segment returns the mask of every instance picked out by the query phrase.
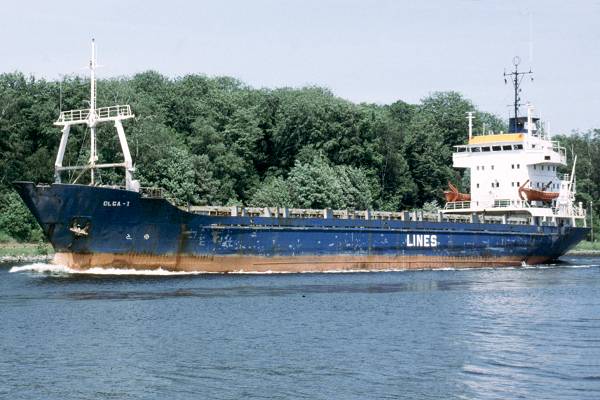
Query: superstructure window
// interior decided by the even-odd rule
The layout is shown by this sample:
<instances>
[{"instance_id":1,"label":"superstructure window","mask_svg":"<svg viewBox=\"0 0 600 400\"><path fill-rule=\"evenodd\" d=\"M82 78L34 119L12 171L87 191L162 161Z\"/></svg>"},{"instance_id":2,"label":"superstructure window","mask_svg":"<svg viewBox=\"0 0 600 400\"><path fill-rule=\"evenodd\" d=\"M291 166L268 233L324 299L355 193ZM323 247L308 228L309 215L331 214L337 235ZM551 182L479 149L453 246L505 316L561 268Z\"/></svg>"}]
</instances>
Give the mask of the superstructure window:
<instances>
[{"instance_id":1,"label":"superstructure window","mask_svg":"<svg viewBox=\"0 0 600 400\"><path fill-rule=\"evenodd\" d=\"M502 146L502 149L506 151L511 150L512 150L512 146L510 145L506 145Z\"/></svg>"},{"instance_id":2,"label":"superstructure window","mask_svg":"<svg viewBox=\"0 0 600 400\"><path fill-rule=\"evenodd\" d=\"M487 147L482 147L482 151L484 152L488 152L490 151L490 147L489 147L485 146Z\"/></svg>"},{"instance_id":3,"label":"superstructure window","mask_svg":"<svg viewBox=\"0 0 600 400\"><path fill-rule=\"evenodd\" d=\"M478 184L477 182L476 187L479 188L479 183Z\"/></svg>"},{"instance_id":4,"label":"superstructure window","mask_svg":"<svg viewBox=\"0 0 600 400\"><path fill-rule=\"evenodd\" d=\"M517 164L517 169L520 169L520 164Z\"/></svg>"},{"instance_id":5,"label":"superstructure window","mask_svg":"<svg viewBox=\"0 0 600 400\"><path fill-rule=\"evenodd\" d=\"M523 145L519 144L517 145L516 146L515 144L514 149L518 150L523 149Z\"/></svg>"},{"instance_id":6,"label":"superstructure window","mask_svg":"<svg viewBox=\"0 0 600 400\"><path fill-rule=\"evenodd\" d=\"M480 147L474 147L470 150L473 152L479 152L481 151Z\"/></svg>"},{"instance_id":7,"label":"superstructure window","mask_svg":"<svg viewBox=\"0 0 600 400\"><path fill-rule=\"evenodd\" d=\"M500 151L502 150L501 146L492 146L492 150L495 151Z\"/></svg>"}]
</instances>

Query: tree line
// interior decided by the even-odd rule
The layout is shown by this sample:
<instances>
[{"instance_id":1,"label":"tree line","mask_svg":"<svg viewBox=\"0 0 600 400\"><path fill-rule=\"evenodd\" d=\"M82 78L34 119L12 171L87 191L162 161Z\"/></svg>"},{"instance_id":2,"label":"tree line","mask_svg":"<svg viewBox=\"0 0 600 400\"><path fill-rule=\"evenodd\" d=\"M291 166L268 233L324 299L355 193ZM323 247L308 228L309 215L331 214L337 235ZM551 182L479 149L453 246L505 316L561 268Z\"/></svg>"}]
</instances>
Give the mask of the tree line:
<instances>
[{"instance_id":1,"label":"tree line","mask_svg":"<svg viewBox=\"0 0 600 400\"><path fill-rule=\"evenodd\" d=\"M506 124L496 116L477 109L472 102L456 92L435 92L413 105L400 100L387 105L353 103L335 96L330 90L320 87L255 89L233 78L190 75L172 79L151 70L134 76L100 80L98 84L98 106L130 104L137 117L124 123L138 178L143 186L161 186L174 202L181 205L191 204L238 205L397 210L418 208L427 203L440 202L448 180L468 192L468 176L452 168L452 146L465 143L467 136L466 111L477 111L477 126L486 126L486 130L506 131ZM49 81L17 73L0 74L0 240L41 240L40 230L9 184L13 181L53 182L54 160L60 137L58 128L52 125L61 110L86 108L90 82L74 75L58 81ZM587 204L600 197L600 128L592 131L557 137L561 142L579 155L577 167L579 199ZM73 127L64 160L64 165L85 164L89 157L89 133L85 127ZM113 126L101 126L98 130L99 162L116 162L123 159ZM101 184L123 184L122 170L102 170L99 177ZM85 173L76 182L87 183ZM596 215L600 215L600 203L595 203Z\"/></svg>"}]
</instances>

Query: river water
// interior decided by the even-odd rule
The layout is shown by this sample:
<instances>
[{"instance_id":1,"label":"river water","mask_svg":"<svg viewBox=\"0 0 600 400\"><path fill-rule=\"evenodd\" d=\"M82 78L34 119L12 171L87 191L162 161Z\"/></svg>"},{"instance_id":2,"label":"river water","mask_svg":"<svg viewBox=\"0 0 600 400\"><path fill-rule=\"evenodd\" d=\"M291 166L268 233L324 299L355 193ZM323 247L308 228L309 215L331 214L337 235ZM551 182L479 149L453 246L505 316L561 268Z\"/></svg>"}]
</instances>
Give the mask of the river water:
<instances>
[{"instance_id":1,"label":"river water","mask_svg":"<svg viewBox=\"0 0 600 400\"><path fill-rule=\"evenodd\" d=\"M244 275L181 275L165 273L136 275L96 274L75 274L63 268L44 264L0 264L0 399L249 399L372 399L378 398L437 399L600 399L600 258L566 258L563 264L531 268L360 273Z\"/></svg>"}]
</instances>

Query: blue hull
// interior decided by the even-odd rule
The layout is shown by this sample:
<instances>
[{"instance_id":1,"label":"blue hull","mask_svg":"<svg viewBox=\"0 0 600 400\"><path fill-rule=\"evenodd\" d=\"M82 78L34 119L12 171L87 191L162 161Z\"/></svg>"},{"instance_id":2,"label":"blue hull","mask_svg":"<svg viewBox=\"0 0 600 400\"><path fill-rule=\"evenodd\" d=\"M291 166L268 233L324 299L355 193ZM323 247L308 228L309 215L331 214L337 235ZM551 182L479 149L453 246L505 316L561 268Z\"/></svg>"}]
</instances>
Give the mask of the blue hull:
<instances>
[{"instance_id":1,"label":"blue hull","mask_svg":"<svg viewBox=\"0 0 600 400\"><path fill-rule=\"evenodd\" d=\"M163 199L145 198L134 192L116 189L67 184L39 186L26 182L19 182L14 184L22 198L39 222L61 261L75 268L87 268L100 265L117 267L150 268L223 272L242 270L247 271L294 271L352 269L432 268L455 266L468 267L531 264L557 259L586 236L588 228L498 224L381 220L207 216L190 213L179 209ZM75 225L85 229L85 234L79 234L71 229Z\"/></svg>"}]
</instances>

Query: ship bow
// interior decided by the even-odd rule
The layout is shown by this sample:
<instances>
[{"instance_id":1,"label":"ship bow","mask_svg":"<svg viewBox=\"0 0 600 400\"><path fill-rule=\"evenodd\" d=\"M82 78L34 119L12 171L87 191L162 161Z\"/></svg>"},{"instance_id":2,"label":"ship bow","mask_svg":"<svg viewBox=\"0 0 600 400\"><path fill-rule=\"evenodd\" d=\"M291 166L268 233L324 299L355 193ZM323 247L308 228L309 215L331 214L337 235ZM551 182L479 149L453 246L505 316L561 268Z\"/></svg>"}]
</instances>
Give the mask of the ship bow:
<instances>
[{"instance_id":1,"label":"ship bow","mask_svg":"<svg viewBox=\"0 0 600 400\"><path fill-rule=\"evenodd\" d=\"M13 186L21 198L33 215L42 228L44 233L48 238L51 225L56 222L56 215L60 201L60 200L52 197L49 192L50 186L37 186L31 182L16 181L18 182L13 182Z\"/></svg>"}]
</instances>

